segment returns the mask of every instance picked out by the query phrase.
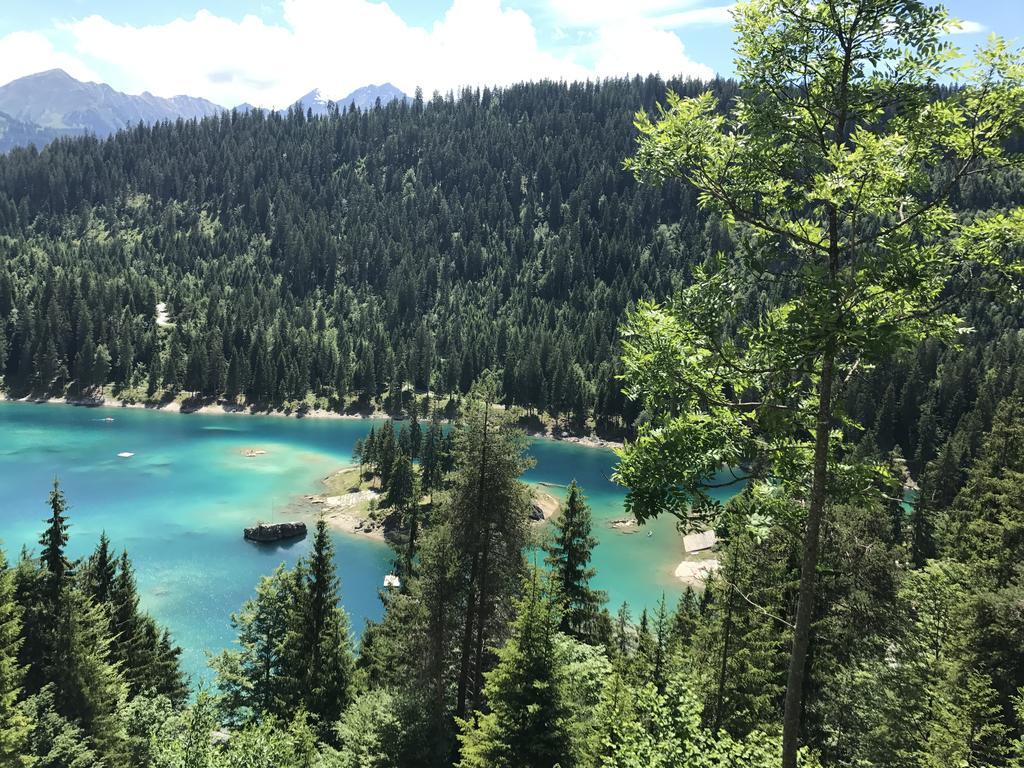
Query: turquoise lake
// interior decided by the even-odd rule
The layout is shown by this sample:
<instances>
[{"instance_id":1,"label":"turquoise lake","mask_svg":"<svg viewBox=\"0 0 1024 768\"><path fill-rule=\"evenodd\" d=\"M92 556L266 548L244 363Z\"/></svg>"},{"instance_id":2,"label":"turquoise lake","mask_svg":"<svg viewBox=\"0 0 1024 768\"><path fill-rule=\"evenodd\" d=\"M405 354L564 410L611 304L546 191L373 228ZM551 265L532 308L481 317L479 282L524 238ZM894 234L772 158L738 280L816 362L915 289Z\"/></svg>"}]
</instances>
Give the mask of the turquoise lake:
<instances>
[{"instance_id":1,"label":"turquoise lake","mask_svg":"<svg viewBox=\"0 0 1024 768\"><path fill-rule=\"evenodd\" d=\"M47 496L55 476L59 479L70 504L70 556L88 555L104 529L117 551L126 547L135 565L143 606L170 630L183 651L183 666L194 679L207 678L206 653L228 647L234 639L229 617L253 594L257 580L283 562L290 565L307 552L310 539L283 546L256 545L242 539L242 528L259 520L285 520L302 494L319 492L321 479L350 461L354 441L367 433L373 420L300 419L230 415L183 415L125 408L92 408L0 402L0 542L12 562L24 544L34 549L48 511ZM609 480L616 460L613 451L540 438L530 444L537 465L524 476L525 481L565 485L576 478L595 512L595 586L608 592L611 610L626 600L637 617L642 607L653 607L664 593L671 604L682 589L672 574L683 550L672 520L659 520L628 535L610 527L610 521L623 515L624 490ZM335 539L342 598L355 632L383 613L378 591L393 559L388 546L364 537L337 533ZM268 452L253 459L242 455L250 447ZM559 498L565 489L547 488ZM120 452L133 452L132 458L118 458Z\"/></svg>"}]
</instances>

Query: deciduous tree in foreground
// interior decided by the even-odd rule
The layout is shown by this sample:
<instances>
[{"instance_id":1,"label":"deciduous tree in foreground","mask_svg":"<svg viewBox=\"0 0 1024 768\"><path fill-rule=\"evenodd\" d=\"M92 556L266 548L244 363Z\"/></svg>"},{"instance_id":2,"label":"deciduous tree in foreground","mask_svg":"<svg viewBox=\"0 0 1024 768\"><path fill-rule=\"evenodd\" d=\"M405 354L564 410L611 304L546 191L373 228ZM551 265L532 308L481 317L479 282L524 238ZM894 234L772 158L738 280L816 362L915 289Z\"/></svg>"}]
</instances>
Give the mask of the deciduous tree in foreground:
<instances>
[{"instance_id":1,"label":"deciduous tree in foreground","mask_svg":"<svg viewBox=\"0 0 1024 768\"><path fill-rule=\"evenodd\" d=\"M829 504L872 492L872 469L852 463L841 443L839 393L859 371L927 337L954 341L966 328L947 307L965 288L1007 286L1021 273L1013 252L1024 239L1024 212L1019 209L966 216L951 204L961 182L1011 163L1002 146L1024 122L1024 67L1019 54L995 37L967 64L946 37L955 24L942 9L911 0L763 0L740 3L735 10L740 98L722 105L709 93L687 100L672 94L656 120L638 115L639 149L627 166L652 183L680 177L699 190L701 205L720 214L732 226L737 248L728 256L710 256L693 284L666 306L641 305L625 326L624 357L627 393L644 404L651 418L622 456L617 478L631 489L627 504L639 520L667 512L687 521L710 507L707 489L726 465L759 494L783 493L799 501L802 559L783 725L783 767L796 766L804 679L814 606L819 535Z\"/></svg>"}]
</instances>

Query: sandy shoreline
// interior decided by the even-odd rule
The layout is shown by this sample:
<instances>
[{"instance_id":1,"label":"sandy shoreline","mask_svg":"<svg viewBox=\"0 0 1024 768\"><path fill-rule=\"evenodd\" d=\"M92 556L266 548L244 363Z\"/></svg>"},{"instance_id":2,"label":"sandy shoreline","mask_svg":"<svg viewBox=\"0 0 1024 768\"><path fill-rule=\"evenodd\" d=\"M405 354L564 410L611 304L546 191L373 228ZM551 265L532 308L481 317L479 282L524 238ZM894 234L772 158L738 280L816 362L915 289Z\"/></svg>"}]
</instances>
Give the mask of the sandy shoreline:
<instances>
[{"instance_id":1,"label":"sandy shoreline","mask_svg":"<svg viewBox=\"0 0 1024 768\"><path fill-rule=\"evenodd\" d=\"M196 408L186 407L179 401L169 401L165 403L143 402L131 402L103 399L98 401L93 399L47 398L12 398L6 393L1 393L0 401L110 409L137 409L158 412L191 415L267 416L281 418L310 419L342 419L353 420L388 419L388 414L360 413L349 414L319 409L303 411L288 411L278 410L254 411L244 405L206 404ZM528 431L528 437L572 443L583 447L600 448L613 450L622 447L623 443L604 439L593 435L577 436L571 435L563 436L550 432Z\"/></svg>"},{"instance_id":2,"label":"sandy shoreline","mask_svg":"<svg viewBox=\"0 0 1024 768\"><path fill-rule=\"evenodd\" d=\"M293 411L253 411L244 406L233 406L225 404L208 404L195 408L190 407L184 408L181 401L169 401L165 403L143 402L132 402L104 399L99 401L88 399L81 400L53 397L44 399L27 397L23 398L13 398L5 393L0 397L2 401L46 405L62 405L113 410L128 409L146 410L155 412L193 415L265 416L303 419L307 418L320 419L325 418L348 419L370 419L375 417L368 414L345 414L327 410Z\"/></svg>"},{"instance_id":3,"label":"sandy shoreline","mask_svg":"<svg viewBox=\"0 0 1024 768\"><path fill-rule=\"evenodd\" d=\"M368 503L378 498L379 494L371 490L364 490L342 495L309 494L302 497L305 501L320 508L311 510L311 514L322 515L331 528L350 535L359 535L383 542L385 538L383 526L371 520L367 510L363 509L363 501Z\"/></svg>"},{"instance_id":4,"label":"sandy shoreline","mask_svg":"<svg viewBox=\"0 0 1024 768\"><path fill-rule=\"evenodd\" d=\"M674 570L674 577L687 586L699 588L704 586L712 574L718 570L719 563L718 559L690 560L683 559Z\"/></svg>"}]
</instances>

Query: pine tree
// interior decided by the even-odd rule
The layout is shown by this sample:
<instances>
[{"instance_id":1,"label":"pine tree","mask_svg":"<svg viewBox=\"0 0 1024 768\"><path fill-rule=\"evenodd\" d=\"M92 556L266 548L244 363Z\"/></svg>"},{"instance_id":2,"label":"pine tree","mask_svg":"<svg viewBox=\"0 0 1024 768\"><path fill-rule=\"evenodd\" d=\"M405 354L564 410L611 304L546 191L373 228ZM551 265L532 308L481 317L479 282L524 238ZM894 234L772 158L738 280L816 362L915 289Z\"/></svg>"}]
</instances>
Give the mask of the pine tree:
<instances>
[{"instance_id":1,"label":"pine tree","mask_svg":"<svg viewBox=\"0 0 1024 768\"><path fill-rule=\"evenodd\" d=\"M339 604L339 585L334 562L334 550L324 518L317 521L312 550L308 556L297 565L292 576L294 601L285 642L285 665L292 684L290 705L294 711L301 707L315 718L322 735L327 736L352 697L353 662L348 617Z\"/></svg>"},{"instance_id":2,"label":"pine tree","mask_svg":"<svg viewBox=\"0 0 1024 768\"><path fill-rule=\"evenodd\" d=\"M558 623L554 600L541 589L536 572L518 608L509 639L498 651L498 662L494 669L487 673L483 693L489 712L475 715L475 721L462 721L460 768L506 768L560 766L569 768L573 765L568 703L562 699L555 641Z\"/></svg>"},{"instance_id":3,"label":"pine tree","mask_svg":"<svg viewBox=\"0 0 1024 768\"><path fill-rule=\"evenodd\" d=\"M603 593L591 589L588 582L596 572L589 565L593 548L598 542L591 534L591 510L574 479L570 484L567 499L563 509L555 521L555 533L553 539L544 545L547 552L545 562L552 569L564 605L560 630L582 641L593 643L598 641L598 619L601 605L605 599Z\"/></svg>"},{"instance_id":4,"label":"pine tree","mask_svg":"<svg viewBox=\"0 0 1024 768\"><path fill-rule=\"evenodd\" d=\"M57 711L67 719L81 726L98 753L109 759L121 752L123 735L117 715L127 693L119 670L110 660L110 643L106 614L75 586L61 592L54 627L54 657L47 666L46 674L56 693Z\"/></svg>"},{"instance_id":5,"label":"pine tree","mask_svg":"<svg viewBox=\"0 0 1024 768\"><path fill-rule=\"evenodd\" d=\"M399 454L396 458L390 485L385 500L385 506L392 508L400 514L403 525L408 531L408 540L403 552L404 566L404 574L407 579L412 575L419 524L420 505L419 500L419 481L415 474L411 459L406 454Z\"/></svg>"},{"instance_id":6,"label":"pine tree","mask_svg":"<svg viewBox=\"0 0 1024 768\"><path fill-rule=\"evenodd\" d=\"M398 453L395 457L390 474L390 479L384 499L384 506L404 512L416 502L415 496L417 483L410 455L403 453Z\"/></svg>"},{"instance_id":7,"label":"pine tree","mask_svg":"<svg viewBox=\"0 0 1024 768\"><path fill-rule=\"evenodd\" d=\"M378 447L379 443L375 427L372 426L364 441L360 456L360 460L370 468L370 472L376 474L378 461Z\"/></svg>"},{"instance_id":8,"label":"pine tree","mask_svg":"<svg viewBox=\"0 0 1024 768\"><path fill-rule=\"evenodd\" d=\"M49 495L50 517L46 519L46 529L38 542L43 546L40 555L40 563L45 572L47 593L51 603L51 609L55 607L58 596L63 589L65 589L73 575L72 565L65 555L65 551L68 540L68 526L66 514L67 505L65 497L60 488L58 479L54 479L53 487Z\"/></svg>"},{"instance_id":9,"label":"pine tree","mask_svg":"<svg viewBox=\"0 0 1024 768\"><path fill-rule=\"evenodd\" d=\"M232 615L231 622L238 635L239 650L225 650L210 662L217 675L217 684L222 696L221 706L231 722L240 723L263 717L285 718L291 714L287 687L286 644L293 593L294 580L281 564L271 576L262 577L256 586L256 596L245 603L239 613Z\"/></svg>"},{"instance_id":10,"label":"pine tree","mask_svg":"<svg viewBox=\"0 0 1024 768\"><path fill-rule=\"evenodd\" d=\"M664 592L659 602L654 622L653 641L653 651L651 661L651 673L653 682L660 693L664 693L667 684L669 671L668 664L669 619L666 608Z\"/></svg>"},{"instance_id":11,"label":"pine tree","mask_svg":"<svg viewBox=\"0 0 1024 768\"><path fill-rule=\"evenodd\" d=\"M361 438L354 441L352 454L354 459L358 460L358 484L362 482L364 471L363 471L366 460L365 454L366 452L364 439Z\"/></svg>"},{"instance_id":12,"label":"pine tree","mask_svg":"<svg viewBox=\"0 0 1024 768\"><path fill-rule=\"evenodd\" d=\"M473 386L456 429L456 468L448 501L456 545L463 560L466 597L460 652L460 667L456 698L456 714L465 718L471 704L478 705L486 664L485 653L493 638L500 633L501 624L496 622L495 607L501 605L518 588L523 564L522 552L527 537L529 494L518 478L533 463L525 457L526 438L523 432L512 427L507 413L495 407L499 400L497 376L488 372Z\"/></svg>"},{"instance_id":13,"label":"pine tree","mask_svg":"<svg viewBox=\"0 0 1024 768\"><path fill-rule=\"evenodd\" d=\"M423 489L432 495L434 490L439 489L442 483L444 471L444 463L442 454L444 449L444 438L443 431L435 415L431 421L422 445L422 454L420 463Z\"/></svg>"},{"instance_id":14,"label":"pine tree","mask_svg":"<svg viewBox=\"0 0 1024 768\"><path fill-rule=\"evenodd\" d=\"M108 383L110 374L112 358L110 352L105 344L99 344L96 349L90 368L90 376L92 385L100 388L102 394L102 388Z\"/></svg>"},{"instance_id":15,"label":"pine tree","mask_svg":"<svg viewBox=\"0 0 1024 768\"><path fill-rule=\"evenodd\" d=\"M422 688L425 701L425 735L430 765L448 765L454 748L453 717L457 704L451 694L461 670L459 662L461 649L459 631L464 614L465 595L461 554L457 545L457 534L449 508L445 503L433 513L431 525L426 531L420 547L417 578L412 582L411 597L422 609L422 630L416 634L405 628L406 635L419 642L412 655L418 662L418 674L411 678L412 684Z\"/></svg>"},{"instance_id":16,"label":"pine tree","mask_svg":"<svg viewBox=\"0 0 1024 768\"><path fill-rule=\"evenodd\" d=\"M397 455L406 455L412 457L413 455L411 432L407 424L403 424L399 429L396 444Z\"/></svg>"},{"instance_id":17,"label":"pine tree","mask_svg":"<svg viewBox=\"0 0 1024 768\"><path fill-rule=\"evenodd\" d=\"M101 535L96 549L87 562L83 572L84 590L98 604L107 605L111 603L112 592L117 573L117 562L110 550L110 543L104 530Z\"/></svg>"},{"instance_id":18,"label":"pine tree","mask_svg":"<svg viewBox=\"0 0 1024 768\"><path fill-rule=\"evenodd\" d=\"M409 430L409 436L410 454L413 459L419 459L421 454L423 435L421 424L419 422L415 399L414 398L412 409Z\"/></svg>"},{"instance_id":19,"label":"pine tree","mask_svg":"<svg viewBox=\"0 0 1024 768\"><path fill-rule=\"evenodd\" d=\"M382 492L386 492L389 486L394 465L398 450L397 444L392 422L389 421L377 434L374 443L375 471L380 479L380 487Z\"/></svg>"},{"instance_id":20,"label":"pine tree","mask_svg":"<svg viewBox=\"0 0 1024 768\"><path fill-rule=\"evenodd\" d=\"M21 700L24 669L19 663L18 654L22 642L21 631L21 610L15 600L14 589L14 573L9 569L4 553L0 549L0 765L16 768L26 768L32 764L27 754L28 740L32 727L28 712Z\"/></svg>"},{"instance_id":21,"label":"pine tree","mask_svg":"<svg viewBox=\"0 0 1024 768\"><path fill-rule=\"evenodd\" d=\"M635 654L632 669L634 683L639 686L654 683L657 648L656 639L651 629L649 615L647 609L643 608L636 628L635 645Z\"/></svg>"},{"instance_id":22,"label":"pine tree","mask_svg":"<svg viewBox=\"0 0 1024 768\"><path fill-rule=\"evenodd\" d=\"M1009 400L999 404L991 430L985 438L980 455L968 472L964 487L951 504L942 522L943 552L950 558L968 560L978 571L978 576L983 578L994 588L1003 588L1019 577L1019 565L1024 559L1024 497L1024 401Z\"/></svg>"},{"instance_id":23,"label":"pine tree","mask_svg":"<svg viewBox=\"0 0 1024 768\"><path fill-rule=\"evenodd\" d=\"M613 637L612 650L616 658L620 663L624 663L631 655L635 644L633 636L632 620L628 604L624 601L617 612L613 630Z\"/></svg>"},{"instance_id":24,"label":"pine tree","mask_svg":"<svg viewBox=\"0 0 1024 768\"><path fill-rule=\"evenodd\" d=\"M111 661L108 616L81 588L65 555L68 538L65 500L56 481L50 496L51 515L46 521L47 527L41 539L43 549L37 565L24 552L15 575L17 597L24 615L22 659L27 668L26 687L28 693L37 695L50 694L52 716L40 714L31 739L35 742L81 733L89 748L106 760L116 760L123 747L123 734L116 716L126 694L123 678L116 664Z\"/></svg>"},{"instance_id":25,"label":"pine tree","mask_svg":"<svg viewBox=\"0 0 1024 768\"><path fill-rule=\"evenodd\" d=\"M109 628L110 642L110 657L120 666L131 696L149 692L164 695L177 704L184 700L187 690L179 665L180 648L174 646L167 634L160 632L152 618L141 611L133 566L127 552L123 551L117 562L117 571L110 588L110 598L105 611Z\"/></svg>"},{"instance_id":26,"label":"pine tree","mask_svg":"<svg viewBox=\"0 0 1024 768\"><path fill-rule=\"evenodd\" d=\"M688 585L679 600L676 609L672 617L669 631L670 647L676 651L681 651L688 646L700 620L700 602L692 587Z\"/></svg>"},{"instance_id":27,"label":"pine tree","mask_svg":"<svg viewBox=\"0 0 1024 768\"><path fill-rule=\"evenodd\" d=\"M920 491L913 505L910 517L911 539L911 555L915 566L921 568L928 559L935 557L937 553L935 525L938 512L947 508L953 501L963 482L958 453L951 440L947 440L938 457L928 463L920 483Z\"/></svg>"}]
</instances>

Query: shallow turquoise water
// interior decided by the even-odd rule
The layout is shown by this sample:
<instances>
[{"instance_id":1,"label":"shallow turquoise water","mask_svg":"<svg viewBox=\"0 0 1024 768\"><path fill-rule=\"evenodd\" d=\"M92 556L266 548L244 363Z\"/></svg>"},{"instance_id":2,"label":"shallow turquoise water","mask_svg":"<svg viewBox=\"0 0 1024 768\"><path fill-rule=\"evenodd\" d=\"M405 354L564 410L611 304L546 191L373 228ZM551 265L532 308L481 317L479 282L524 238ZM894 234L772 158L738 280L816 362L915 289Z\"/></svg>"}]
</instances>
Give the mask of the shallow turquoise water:
<instances>
[{"instance_id":1,"label":"shallow turquoise water","mask_svg":"<svg viewBox=\"0 0 1024 768\"><path fill-rule=\"evenodd\" d=\"M58 477L70 503L70 555L78 556L90 553L103 529L117 549L127 548L135 565L144 607L170 629L183 650L183 666L195 677L206 676L206 652L226 648L234 638L228 619L253 592L256 581L283 561L290 565L308 550L309 539L285 546L253 545L242 538L241 529L259 519L281 519L300 494L318 491L319 480L350 459L353 442L370 430L370 421L205 415L183 416L136 409L96 409L0 402L0 537L11 561L23 545L34 547L48 510L45 500L54 477ZM611 607L628 600L637 615L641 607L655 605L664 591L671 601L681 588L671 574L681 554L681 540L667 519L627 536L611 528L607 522L622 515L623 490L609 480L616 459L612 451L537 439L530 448L538 464L523 479L564 486L576 478L593 506L598 544L594 554L597 587L608 591ZM339 534L335 536L342 597L355 631L382 613L378 590L392 560L387 546L365 538ZM248 447L266 450L266 455L247 459L242 452ZM120 452L135 453L130 459L117 458ZM547 488L560 497L565 488Z\"/></svg>"}]
</instances>

